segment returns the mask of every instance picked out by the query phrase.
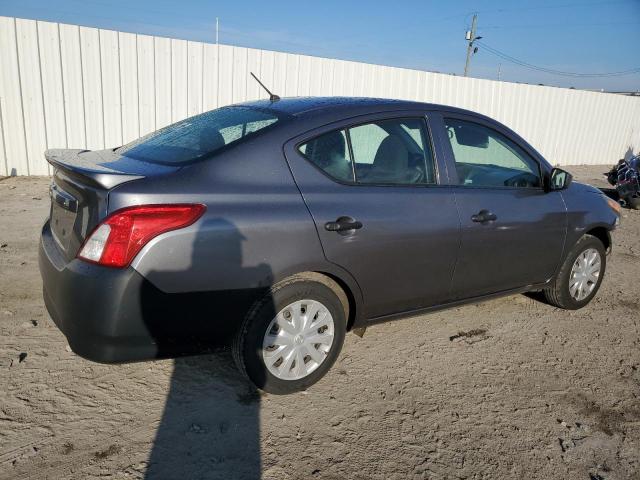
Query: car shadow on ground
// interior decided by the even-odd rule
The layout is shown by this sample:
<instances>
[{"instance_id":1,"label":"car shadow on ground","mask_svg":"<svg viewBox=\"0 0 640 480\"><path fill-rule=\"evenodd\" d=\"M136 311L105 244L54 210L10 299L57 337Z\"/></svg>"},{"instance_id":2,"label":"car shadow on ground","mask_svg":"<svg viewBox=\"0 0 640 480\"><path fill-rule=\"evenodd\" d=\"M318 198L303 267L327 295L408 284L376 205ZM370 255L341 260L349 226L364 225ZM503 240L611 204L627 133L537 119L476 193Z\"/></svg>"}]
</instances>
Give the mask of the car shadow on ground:
<instances>
[{"instance_id":1,"label":"car shadow on ground","mask_svg":"<svg viewBox=\"0 0 640 480\"><path fill-rule=\"evenodd\" d=\"M148 281L141 293L144 322L158 349L158 357L174 356L174 350L184 348L184 334L198 330L200 336L185 342L201 351L214 348L213 354L176 358L164 409L147 464L145 479L255 479L261 477L260 436L260 393L236 368L229 347L230 339L252 303L266 291L265 287L246 290L225 290L227 284L246 285L259 278L264 285L271 281L271 268L265 264L250 266L243 265L242 244L245 238L234 224L224 219L216 218L201 221L199 230L193 238L190 264L181 269L169 268L151 272L146 277L162 285L164 279L173 282L187 282L192 280L213 278L223 290L173 295L169 299Z\"/></svg>"},{"instance_id":2,"label":"car shadow on ground","mask_svg":"<svg viewBox=\"0 0 640 480\"><path fill-rule=\"evenodd\" d=\"M237 371L228 350L208 355L176 359L164 409L149 458L145 479L255 479L261 477L260 440L260 395Z\"/></svg>"}]
</instances>

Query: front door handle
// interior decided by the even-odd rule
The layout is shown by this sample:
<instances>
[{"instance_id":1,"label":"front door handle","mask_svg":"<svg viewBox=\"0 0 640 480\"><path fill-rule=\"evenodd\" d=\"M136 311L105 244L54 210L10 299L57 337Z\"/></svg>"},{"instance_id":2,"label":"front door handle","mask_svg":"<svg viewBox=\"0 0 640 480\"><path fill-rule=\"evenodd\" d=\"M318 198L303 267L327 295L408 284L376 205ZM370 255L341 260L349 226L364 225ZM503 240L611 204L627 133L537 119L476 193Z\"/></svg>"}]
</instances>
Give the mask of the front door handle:
<instances>
[{"instance_id":1,"label":"front door handle","mask_svg":"<svg viewBox=\"0 0 640 480\"><path fill-rule=\"evenodd\" d=\"M325 224L325 228L327 231L342 232L359 229L363 226L362 222L356 220L351 217L346 216L342 216L333 222L328 222Z\"/></svg>"},{"instance_id":2,"label":"front door handle","mask_svg":"<svg viewBox=\"0 0 640 480\"><path fill-rule=\"evenodd\" d=\"M478 213L471 216L471 220L474 222L481 223L493 222L493 221L497 220L497 216L493 213L488 210L484 209L479 212Z\"/></svg>"}]
</instances>

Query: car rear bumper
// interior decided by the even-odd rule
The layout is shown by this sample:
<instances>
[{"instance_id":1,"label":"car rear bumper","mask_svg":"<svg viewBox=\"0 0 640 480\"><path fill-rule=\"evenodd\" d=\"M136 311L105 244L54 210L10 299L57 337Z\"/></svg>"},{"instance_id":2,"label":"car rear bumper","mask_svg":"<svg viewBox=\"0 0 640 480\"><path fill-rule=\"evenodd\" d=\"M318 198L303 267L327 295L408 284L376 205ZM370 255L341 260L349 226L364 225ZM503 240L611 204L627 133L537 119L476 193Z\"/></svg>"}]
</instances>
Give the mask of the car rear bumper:
<instances>
[{"instance_id":1,"label":"car rear bumper","mask_svg":"<svg viewBox=\"0 0 640 480\"><path fill-rule=\"evenodd\" d=\"M94 361L109 363L158 357L158 349L153 338L144 322L140 306L140 295L145 280L133 269L113 269L91 264L75 259L67 263L54 241L48 221L43 228L39 250L39 265L43 283L43 294L46 307L52 319L67 338L71 349L81 356Z\"/></svg>"},{"instance_id":2,"label":"car rear bumper","mask_svg":"<svg viewBox=\"0 0 640 480\"><path fill-rule=\"evenodd\" d=\"M43 228L39 248L39 265L43 283L43 294L46 307L54 322L66 337L72 350L83 358L104 363L115 363L171 357L203 352L228 343L230 337L259 292L255 291L232 291L168 294L160 291L133 268L119 269L104 267L74 259L67 263L56 244L47 221Z\"/></svg>"}]
</instances>

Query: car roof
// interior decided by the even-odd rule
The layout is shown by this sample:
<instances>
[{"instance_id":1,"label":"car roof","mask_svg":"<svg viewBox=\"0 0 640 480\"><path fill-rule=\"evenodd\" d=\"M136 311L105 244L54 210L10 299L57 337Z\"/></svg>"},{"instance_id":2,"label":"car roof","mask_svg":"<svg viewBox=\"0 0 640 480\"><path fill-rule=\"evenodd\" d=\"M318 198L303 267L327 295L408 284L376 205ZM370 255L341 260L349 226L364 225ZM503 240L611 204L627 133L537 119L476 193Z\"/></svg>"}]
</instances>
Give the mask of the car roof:
<instances>
[{"instance_id":1,"label":"car roof","mask_svg":"<svg viewBox=\"0 0 640 480\"><path fill-rule=\"evenodd\" d=\"M413 101L380 98L358 97L339 97L292 97L282 98L273 102L269 100L261 100L246 102L238 105L269 110L279 113L305 118L325 115L329 113L342 114L346 113L361 114L372 112L379 112L399 110L423 109L438 110L444 108L461 112L478 114L453 107Z\"/></svg>"}]
</instances>

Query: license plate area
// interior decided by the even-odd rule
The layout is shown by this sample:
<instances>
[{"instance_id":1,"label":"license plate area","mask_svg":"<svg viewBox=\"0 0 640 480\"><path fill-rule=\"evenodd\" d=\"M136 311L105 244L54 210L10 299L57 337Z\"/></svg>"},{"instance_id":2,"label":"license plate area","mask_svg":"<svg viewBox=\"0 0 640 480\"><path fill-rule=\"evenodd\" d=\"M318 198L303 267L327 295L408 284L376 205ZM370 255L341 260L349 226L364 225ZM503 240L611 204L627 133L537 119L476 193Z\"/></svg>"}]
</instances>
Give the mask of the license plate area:
<instances>
[{"instance_id":1,"label":"license plate area","mask_svg":"<svg viewBox=\"0 0 640 480\"><path fill-rule=\"evenodd\" d=\"M69 246L77 214L78 206L78 201L74 196L63 190L53 182L50 189L51 201L51 210L50 221L52 234L54 239L58 245L64 252L68 251Z\"/></svg>"}]
</instances>

